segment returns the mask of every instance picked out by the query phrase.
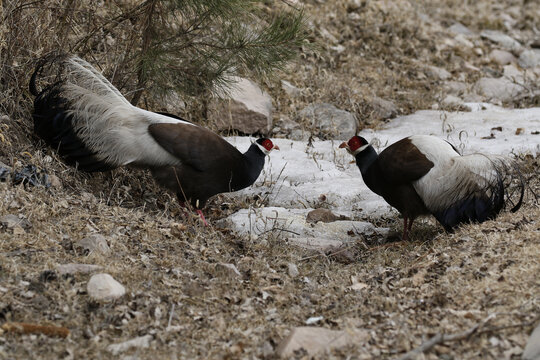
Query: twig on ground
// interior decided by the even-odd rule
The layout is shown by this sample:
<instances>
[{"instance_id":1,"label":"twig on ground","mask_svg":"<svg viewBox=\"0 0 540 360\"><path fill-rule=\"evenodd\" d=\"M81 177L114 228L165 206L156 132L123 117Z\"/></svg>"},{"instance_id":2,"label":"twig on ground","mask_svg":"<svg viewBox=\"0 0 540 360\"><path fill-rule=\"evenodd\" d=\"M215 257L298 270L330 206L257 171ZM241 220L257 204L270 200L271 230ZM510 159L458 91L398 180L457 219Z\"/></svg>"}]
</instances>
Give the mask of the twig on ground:
<instances>
[{"instance_id":1,"label":"twig on ground","mask_svg":"<svg viewBox=\"0 0 540 360\"><path fill-rule=\"evenodd\" d=\"M436 345L441 344L445 342L458 341L466 339L474 335L479 335L484 333L488 333L511 328L532 326L540 319L540 316L538 316L530 322L496 327L492 327L480 330L482 328L491 320L495 318L496 314L491 314L478 324L477 324L465 331L453 334L445 334L439 333L423 343L418 347L400 357L398 360L405 360L414 359L419 355L432 349Z\"/></svg>"},{"instance_id":2,"label":"twig on ground","mask_svg":"<svg viewBox=\"0 0 540 360\"><path fill-rule=\"evenodd\" d=\"M345 247L335 252L328 254L327 254L322 251L317 254L302 258L298 261L303 261L311 259L317 257L321 256L325 256L327 258L337 255L345 251L350 249L350 247Z\"/></svg>"},{"instance_id":3,"label":"twig on ground","mask_svg":"<svg viewBox=\"0 0 540 360\"><path fill-rule=\"evenodd\" d=\"M11 332L23 334L43 334L49 336L56 336L60 337L65 338L69 335L70 331L65 327L60 327L52 325L42 325L29 323L11 322L7 322L2 325L1 329L7 332Z\"/></svg>"}]
</instances>

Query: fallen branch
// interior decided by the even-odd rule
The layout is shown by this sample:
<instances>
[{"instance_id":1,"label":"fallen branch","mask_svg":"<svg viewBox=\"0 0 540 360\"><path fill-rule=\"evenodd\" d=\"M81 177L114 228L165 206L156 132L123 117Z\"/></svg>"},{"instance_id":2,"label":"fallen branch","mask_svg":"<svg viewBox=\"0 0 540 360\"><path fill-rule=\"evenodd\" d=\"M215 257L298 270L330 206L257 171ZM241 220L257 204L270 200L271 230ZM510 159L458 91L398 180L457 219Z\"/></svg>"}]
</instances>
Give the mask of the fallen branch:
<instances>
[{"instance_id":1,"label":"fallen branch","mask_svg":"<svg viewBox=\"0 0 540 360\"><path fill-rule=\"evenodd\" d=\"M29 323L7 322L2 325L1 329L7 332L13 332L23 334L43 334L49 336L56 336L64 338L68 336L70 332L68 328L64 327L60 327L52 325L41 325Z\"/></svg>"},{"instance_id":2,"label":"fallen branch","mask_svg":"<svg viewBox=\"0 0 540 360\"><path fill-rule=\"evenodd\" d=\"M495 314L491 314L480 323L462 332L447 335L439 333L423 343L418 347L400 357L398 360L405 360L414 359L419 355L430 350L436 345L446 342L457 341L463 340L471 336L512 328L532 326L540 319L540 315L529 322L510 325L496 327L492 327L480 330L483 327L492 319L497 315Z\"/></svg>"}]
</instances>

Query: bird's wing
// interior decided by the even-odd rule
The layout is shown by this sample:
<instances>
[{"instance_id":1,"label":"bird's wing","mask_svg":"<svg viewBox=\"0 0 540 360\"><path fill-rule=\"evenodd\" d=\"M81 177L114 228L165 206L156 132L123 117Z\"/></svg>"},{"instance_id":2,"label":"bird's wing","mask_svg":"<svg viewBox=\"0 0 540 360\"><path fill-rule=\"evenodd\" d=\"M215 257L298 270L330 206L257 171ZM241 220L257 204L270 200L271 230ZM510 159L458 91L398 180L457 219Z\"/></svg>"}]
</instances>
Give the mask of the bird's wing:
<instances>
[{"instance_id":1,"label":"bird's wing","mask_svg":"<svg viewBox=\"0 0 540 360\"><path fill-rule=\"evenodd\" d=\"M234 163L243 161L242 154L233 146L220 136L207 129L195 125L182 123L155 123L148 126L148 131L158 144L169 153L179 159L182 164L188 165L199 171L206 171L214 167L220 167L224 162L229 161Z\"/></svg>"},{"instance_id":2,"label":"bird's wing","mask_svg":"<svg viewBox=\"0 0 540 360\"><path fill-rule=\"evenodd\" d=\"M411 141L410 138L405 138L388 147L380 153L378 159L379 169L382 176L384 176L386 181L395 184L402 184L411 182L417 180L429 172L434 165Z\"/></svg>"}]
</instances>

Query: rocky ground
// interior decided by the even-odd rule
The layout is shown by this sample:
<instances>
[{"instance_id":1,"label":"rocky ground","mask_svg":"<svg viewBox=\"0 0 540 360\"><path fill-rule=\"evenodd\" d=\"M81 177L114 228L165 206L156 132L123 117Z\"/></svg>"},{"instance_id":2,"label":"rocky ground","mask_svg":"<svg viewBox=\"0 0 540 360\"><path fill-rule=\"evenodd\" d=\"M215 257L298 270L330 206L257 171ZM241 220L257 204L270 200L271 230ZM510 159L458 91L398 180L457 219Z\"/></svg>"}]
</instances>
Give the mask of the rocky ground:
<instances>
[{"instance_id":1,"label":"rocky ground","mask_svg":"<svg viewBox=\"0 0 540 360\"><path fill-rule=\"evenodd\" d=\"M33 56L43 50L33 43L46 42L30 26L45 17L30 7L20 7L17 20L29 25L26 31L6 21L0 24L0 33L7 39L16 31L29 45L10 49L0 36L1 60L11 50L10 63L3 63L0 99L0 295L0 359L108 358L114 356L122 359L263 358L338 358L517 359L534 351L527 342L540 317L540 209L534 195L540 191L538 158L532 154L520 154L530 186L525 206L515 214L505 213L494 221L464 226L449 235L433 221L423 222L413 233L410 243L390 243L388 238L358 235L345 247L312 250L294 246L272 233L255 240L226 228L202 227L196 217L184 218L173 196L157 187L146 172L126 169L90 176L75 172L31 136L31 101L25 87ZM533 1L353 1L290 1L291 6L304 6L316 49L309 49L276 78L259 84L272 100L271 136L303 140L347 137L354 129L341 126L356 118L358 128L379 128L391 118L424 109L467 111L467 103L483 101L512 109L540 106L540 3ZM209 205L208 216L212 224L238 210L265 203L260 198L236 200L220 195ZM2 170L20 171L28 164L47 170L50 187L13 185L13 177ZM157 104L154 109L188 113L191 104L179 107L169 101ZM397 217L379 219L375 225L398 230L402 221ZM102 64L105 73L113 68L109 63ZM417 348L420 354L405 355Z\"/></svg>"}]
</instances>

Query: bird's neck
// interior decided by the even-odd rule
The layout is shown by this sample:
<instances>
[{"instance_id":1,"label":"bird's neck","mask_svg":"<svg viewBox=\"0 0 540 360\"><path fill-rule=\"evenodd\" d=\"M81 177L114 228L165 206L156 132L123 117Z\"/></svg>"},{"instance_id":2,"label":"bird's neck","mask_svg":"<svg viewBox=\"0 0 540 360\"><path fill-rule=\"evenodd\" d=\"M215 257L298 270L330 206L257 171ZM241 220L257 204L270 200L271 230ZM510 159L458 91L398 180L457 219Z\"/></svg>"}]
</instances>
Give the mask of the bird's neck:
<instances>
[{"instance_id":1,"label":"bird's neck","mask_svg":"<svg viewBox=\"0 0 540 360\"><path fill-rule=\"evenodd\" d=\"M364 179L369 176L370 170L371 167L378 157L378 154L372 146L368 146L366 149L355 155L356 163Z\"/></svg>"},{"instance_id":2,"label":"bird's neck","mask_svg":"<svg viewBox=\"0 0 540 360\"><path fill-rule=\"evenodd\" d=\"M254 183L260 174L264 166L265 160L265 155L259 148L256 144L252 144L247 151L243 154L246 162L246 167L247 175L245 179L247 184L245 185L248 186Z\"/></svg>"}]
</instances>

